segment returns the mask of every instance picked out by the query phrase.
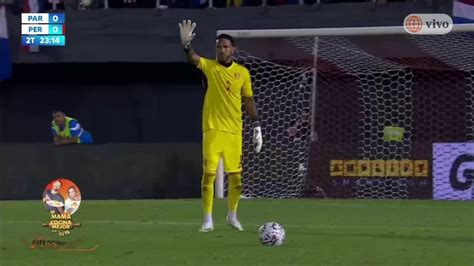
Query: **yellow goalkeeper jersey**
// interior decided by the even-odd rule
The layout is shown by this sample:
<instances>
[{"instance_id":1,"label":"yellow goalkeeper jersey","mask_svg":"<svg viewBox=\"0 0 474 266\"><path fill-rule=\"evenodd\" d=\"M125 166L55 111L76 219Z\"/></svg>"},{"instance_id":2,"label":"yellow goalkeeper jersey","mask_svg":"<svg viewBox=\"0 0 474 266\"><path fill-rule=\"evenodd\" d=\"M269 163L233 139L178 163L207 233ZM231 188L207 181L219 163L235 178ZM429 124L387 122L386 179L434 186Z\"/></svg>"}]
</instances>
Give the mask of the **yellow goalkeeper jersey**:
<instances>
[{"instance_id":1,"label":"yellow goalkeeper jersey","mask_svg":"<svg viewBox=\"0 0 474 266\"><path fill-rule=\"evenodd\" d=\"M212 60L201 57L197 67L204 73L207 79L207 90L204 103L202 127L204 131L211 130L217 130L237 134L242 134L242 96L249 97L253 96L250 74L248 70L243 66L233 61L232 66L226 67L222 65L216 60Z\"/></svg>"}]
</instances>

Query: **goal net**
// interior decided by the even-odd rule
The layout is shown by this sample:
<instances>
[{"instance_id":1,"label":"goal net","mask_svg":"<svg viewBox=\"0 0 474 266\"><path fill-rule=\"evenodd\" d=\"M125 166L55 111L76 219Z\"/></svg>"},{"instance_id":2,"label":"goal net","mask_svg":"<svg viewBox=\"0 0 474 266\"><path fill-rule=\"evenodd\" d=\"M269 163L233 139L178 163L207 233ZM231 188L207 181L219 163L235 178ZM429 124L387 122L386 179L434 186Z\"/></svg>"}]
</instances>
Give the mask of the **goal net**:
<instances>
[{"instance_id":1,"label":"goal net","mask_svg":"<svg viewBox=\"0 0 474 266\"><path fill-rule=\"evenodd\" d=\"M465 143L474 140L474 36L469 32L474 27L458 26L451 34L439 36L406 35L401 27L275 30L223 31L234 36L238 47L235 60L247 67L251 73L255 97L261 119L264 144L260 154L253 153L251 124L247 117L244 124L243 187L245 196L275 198L316 197L347 198L431 198L433 194L433 144L438 143ZM449 184L449 176L440 182ZM228 185L224 181L223 190Z\"/></svg>"}]
</instances>

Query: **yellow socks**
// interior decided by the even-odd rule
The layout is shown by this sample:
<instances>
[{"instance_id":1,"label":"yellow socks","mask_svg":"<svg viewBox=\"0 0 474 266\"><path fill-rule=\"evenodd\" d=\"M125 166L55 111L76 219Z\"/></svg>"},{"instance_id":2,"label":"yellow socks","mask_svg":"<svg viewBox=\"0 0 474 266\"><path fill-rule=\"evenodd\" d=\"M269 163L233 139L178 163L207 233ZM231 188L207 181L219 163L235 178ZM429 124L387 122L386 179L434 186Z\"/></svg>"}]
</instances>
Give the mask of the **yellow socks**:
<instances>
[{"instance_id":1,"label":"yellow socks","mask_svg":"<svg viewBox=\"0 0 474 266\"><path fill-rule=\"evenodd\" d=\"M228 207L229 213L235 214L237 210L239 201L241 196L242 187L241 178L241 173L229 173L228 176Z\"/></svg>"},{"instance_id":2,"label":"yellow socks","mask_svg":"<svg viewBox=\"0 0 474 266\"><path fill-rule=\"evenodd\" d=\"M214 188L215 174L204 174L202 178L201 186L202 194L202 201L204 216L207 217L211 217L213 205L214 193Z\"/></svg>"}]
</instances>

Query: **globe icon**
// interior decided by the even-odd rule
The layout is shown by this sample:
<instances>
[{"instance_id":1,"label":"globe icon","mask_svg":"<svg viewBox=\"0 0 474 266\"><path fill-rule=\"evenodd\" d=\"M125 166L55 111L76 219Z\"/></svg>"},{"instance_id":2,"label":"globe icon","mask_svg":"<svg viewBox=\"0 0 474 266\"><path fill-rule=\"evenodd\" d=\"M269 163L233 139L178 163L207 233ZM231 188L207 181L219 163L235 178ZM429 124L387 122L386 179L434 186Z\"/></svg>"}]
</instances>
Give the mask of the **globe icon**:
<instances>
[{"instance_id":1,"label":"globe icon","mask_svg":"<svg viewBox=\"0 0 474 266\"><path fill-rule=\"evenodd\" d=\"M409 32L414 33L415 33L421 30L422 28L423 23L422 19L418 16L410 16L406 19L405 24L405 26Z\"/></svg>"}]
</instances>

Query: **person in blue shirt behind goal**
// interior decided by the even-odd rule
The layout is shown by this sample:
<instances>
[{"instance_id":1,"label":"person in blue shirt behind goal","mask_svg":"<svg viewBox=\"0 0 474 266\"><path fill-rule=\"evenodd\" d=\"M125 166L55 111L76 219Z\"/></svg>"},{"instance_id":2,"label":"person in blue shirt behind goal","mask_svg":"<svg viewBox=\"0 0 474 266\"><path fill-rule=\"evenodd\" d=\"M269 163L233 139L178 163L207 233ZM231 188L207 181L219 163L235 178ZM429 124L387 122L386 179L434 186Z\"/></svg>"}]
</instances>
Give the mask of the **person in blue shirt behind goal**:
<instances>
[{"instance_id":1,"label":"person in blue shirt behind goal","mask_svg":"<svg viewBox=\"0 0 474 266\"><path fill-rule=\"evenodd\" d=\"M73 144L92 144L93 140L92 135L82 127L76 119L66 116L65 112L55 110L53 113L53 119L51 122L51 131L53 136L53 140L54 144L58 145Z\"/></svg>"}]
</instances>

